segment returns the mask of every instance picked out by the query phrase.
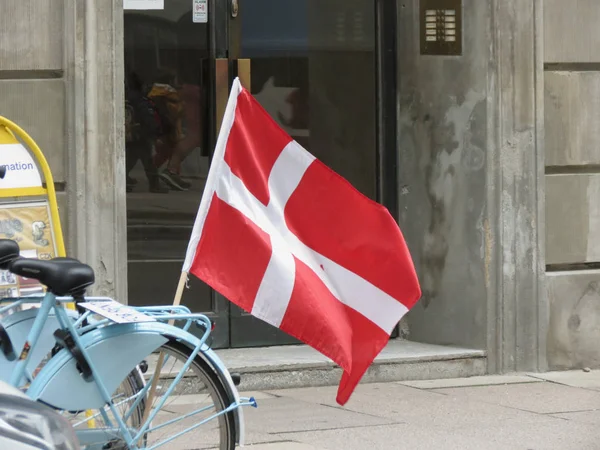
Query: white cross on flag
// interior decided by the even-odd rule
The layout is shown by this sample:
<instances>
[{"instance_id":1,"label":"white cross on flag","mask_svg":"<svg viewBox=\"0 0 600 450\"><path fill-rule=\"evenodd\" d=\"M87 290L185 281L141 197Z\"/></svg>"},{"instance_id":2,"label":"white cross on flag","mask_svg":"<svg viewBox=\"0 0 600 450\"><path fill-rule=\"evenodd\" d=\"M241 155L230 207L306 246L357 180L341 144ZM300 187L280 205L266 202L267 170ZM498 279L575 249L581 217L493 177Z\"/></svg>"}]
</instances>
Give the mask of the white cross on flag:
<instances>
[{"instance_id":1,"label":"white cross on flag","mask_svg":"<svg viewBox=\"0 0 600 450\"><path fill-rule=\"evenodd\" d=\"M401 318L419 299L421 291L410 255L400 230L386 208L362 195L344 179L319 161L286 134L236 79L233 85L182 272L194 274L239 307L316 349L339 365L344 370L337 396L338 404L345 404L365 372L389 340L390 334Z\"/></svg>"}]
</instances>

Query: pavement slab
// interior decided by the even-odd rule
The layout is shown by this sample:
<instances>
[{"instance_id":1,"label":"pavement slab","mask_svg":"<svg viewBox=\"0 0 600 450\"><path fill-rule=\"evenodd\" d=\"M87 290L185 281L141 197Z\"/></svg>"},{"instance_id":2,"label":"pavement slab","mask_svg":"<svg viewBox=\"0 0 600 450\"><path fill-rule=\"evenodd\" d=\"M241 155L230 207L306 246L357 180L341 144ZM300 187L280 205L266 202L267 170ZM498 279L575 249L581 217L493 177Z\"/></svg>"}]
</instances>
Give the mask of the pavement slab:
<instances>
[{"instance_id":1,"label":"pavement slab","mask_svg":"<svg viewBox=\"0 0 600 450\"><path fill-rule=\"evenodd\" d=\"M435 392L459 398L460 397L519 410L544 414L591 410L600 407L600 392L552 383L545 382L543 383L519 384L500 386L486 386L463 388L440 389Z\"/></svg>"},{"instance_id":2,"label":"pavement slab","mask_svg":"<svg viewBox=\"0 0 600 450\"><path fill-rule=\"evenodd\" d=\"M585 383L576 381L580 374L549 374L574 384L579 383L586 387L570 386L533 377L537 381L529 382L524 375L515 375L458 380L438 380L419 388L396 382L359 385L348 404L341 408L335 401L337 386L248 392L243 395L259 398L259 408L245 408L247 448L254 450L384 450L392 449L433 450L592 450L600 449L600 392L590 388L590 378ZM206 442L201 431L195 431L170 448L174 450L200 450ZM182 396L172 407L181 411L194 407L196 396Z\"/></svg>"},{"instance_id":3,"label":"pavement slab","mask_svg":"<svg viewBox=\"0 0 600 450\"><path fill-rule=\"evenodd\" d=\"M596 425L600 424L600 408L595 410L587 411L582 411L562 413L552 414L553 417L561 418L565 420L587 424Z\"/></svg>"},{"instance_id":4,"label":"pavement slab","mask_svg":"<svg viewBox=\"0 0 600 450\"><path fill-rule=\"evenodd\" d=\"M483 386L528 383L541 382L545 380L526 375L487 375L485 376L478 376L458 378L430 380L419 380L400 382L400 384L421 389L436 389L458 387Z\"/></svg>"},{"instance_id":5,"label":"pavement slab","mask_svg":"<svg viewBox=\"0 0 600 450\"><path fill-rule=\"evenodd\" d=\"M517 423L489 425L482 425L475 427L453 429L447 436L448 441L452 442L455 436L468 440L485 441L490 445L482 448L500 448L508 450L595 450L599 448L600 432L597 426L560 420L556 420L539 422L534 424L528 423ZM428 447L417 447L426 449Z\"/></svg>"},{"instance_id":6,"label":"pavement slab","mask_svg":"<svg viewBox=\"0 0 600 450\"><path fill-rule=\"evenodd\" d=\"M298 431L311 431L328 429L360 427L384 424L397 423L397 421L386 417L381 417L364 412L356 412L302 401L290 398L277 398L262 400L257 409L246 409L245 416L248 430L255 430L260 432L277 434Z\"/></svg>"},{"instance_id":7,"label":"pavement slab","mask_svg":"<svg viewBox=\"0 0 600 450\"><path fill-rule=\"evenodd\" d=\"M280 441L280 442L264 444L254 444L247 447L253 450L321 450L323 447L317 447L310 445L289 441Z\"/></svg>"},{"instance_id":8,"label":"pavement slab","mask_svg":"<svg viewBox=\"0 0 600 450\"><path fill-rule=\"evenodd\" d=\"M537 374L530 374L529 376L536 379L562 384L573 387L593 389L596 390L600 390L600 370L586 372L582 370L580 371L552 372Z\"/></svg>"},{"instance_id":9,"label":"pavement slab","mask_svg":"<svg viewBox=\"0 0 600 450\"><path fill-rule=\"evenodd\" d=\"M351 429L296 433L288 435L290 438L316 447L320 449L333 450L361 450L368 449L379 450L396 449L469 450L499 450L508 448L500 445L494 445L484 439L480 439L455 435L449 436L446 430L434 429L426 425L419 426L404 424L381 426L360 429Z\"/></svg>"},{"instance_id":10,"label":"pavement slab","mask_svg":"<svg viewBox=\"0 0 600 450\"><path fill-rule=\"evenodd\" d=\"M398 383L360 385L348 403L343 408L335 403L336 388L325 387L319 388L270 391L269 394L302 399L306 402L325 404L343 410L366 413L398 422L417 425L427 423L434 427L443 426L450 428L478 426L483 424L492 425L499 423L534 423L557 420L539 414L486 403L474 398L456 395L449 395L436 390L422 390L404 386Z\"/></svg>"}]
</instances>

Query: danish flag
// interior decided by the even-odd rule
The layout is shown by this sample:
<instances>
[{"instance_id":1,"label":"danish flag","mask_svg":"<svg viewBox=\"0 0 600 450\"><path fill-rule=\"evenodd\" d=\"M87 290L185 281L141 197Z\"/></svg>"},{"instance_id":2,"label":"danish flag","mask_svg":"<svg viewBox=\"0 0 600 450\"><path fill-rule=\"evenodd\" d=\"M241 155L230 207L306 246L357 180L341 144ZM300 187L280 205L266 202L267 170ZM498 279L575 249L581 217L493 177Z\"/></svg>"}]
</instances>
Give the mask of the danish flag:
<instances>
[{"instance_id":1,"label":"danish flag","mask_svg":"<svg viewBox=\"0 0 600 450\"><path fill-rule=\"evenodd\" d=\"M361 194L344 179L319 161L286 134L236 79L233 84L206 184L182 271L195 275L244 310L318 350L344 369L336 400L341 405L346 403L365 372L389 340L390 334L401 318L420 299L421 293L413 263L399 227L386 209Z\"/></svg>"}]
</instances>

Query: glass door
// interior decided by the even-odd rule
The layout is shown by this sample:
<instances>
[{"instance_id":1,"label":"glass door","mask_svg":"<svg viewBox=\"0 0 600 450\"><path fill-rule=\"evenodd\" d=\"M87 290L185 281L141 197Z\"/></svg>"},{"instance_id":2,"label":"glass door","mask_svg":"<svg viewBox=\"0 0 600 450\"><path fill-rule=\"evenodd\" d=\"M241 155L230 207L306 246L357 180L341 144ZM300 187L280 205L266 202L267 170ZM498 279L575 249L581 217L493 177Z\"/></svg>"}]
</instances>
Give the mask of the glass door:
<instances>
[{"instance_id":1,"label":"glass door","mask_svg":"<svg viewBox=\"0 0 600 450\"><path fill-rule=\"evenodd\" d=\"M228 4L228 54L231 70L230 79L238 75L242 83L255 97L273 118L298 142L323 162L346 178L359 190L373 199L378 199L377 84L376 30L376 2L370 0L233 0L222 3ZM230 316L230 346L237 347L295 343L296 341L282 332L232 306Z\"/></svg>"},{"instance_id":2,"label":"glass door","mask_svg":"<svg viewBox=\"0 0 600 450\"><path fill-rule=\"evenodd\" d=\"M237 76L275 120L297 141L369 197L379 200L377 101L376 2L369 0L165 0L163 9L125 11L126 128L129 300L131 305L172 303L190 235L205 184L211 157L233 78ZM190 277L189 288L184 291L183 303L194 311L207 313L216 323L213 347L242 347L289 344L298 342L279 330L246 314L194 277ZM148 103L152 106L153 115L143 114Z\"/></svg>"},{"instance_id":3,"label":"glass door","mask_svg":"<svg viewBox=\"0 0 600 450\"><path fill-rule=\"evenodd\" d=\"M173 300L191 232L206 180L216 132L215 77L217 61L214 51L215 31L207 14L197 7L207 3L190 0L165 0L161 10L124 10L125 30L126 145L129 305L171 304ZM195 312L206 312L216 323L212 345L217 348L229 346L229 303L196 278L190 275L189 288L185 289L182 303Z\"/></svg>"}]
</instances>

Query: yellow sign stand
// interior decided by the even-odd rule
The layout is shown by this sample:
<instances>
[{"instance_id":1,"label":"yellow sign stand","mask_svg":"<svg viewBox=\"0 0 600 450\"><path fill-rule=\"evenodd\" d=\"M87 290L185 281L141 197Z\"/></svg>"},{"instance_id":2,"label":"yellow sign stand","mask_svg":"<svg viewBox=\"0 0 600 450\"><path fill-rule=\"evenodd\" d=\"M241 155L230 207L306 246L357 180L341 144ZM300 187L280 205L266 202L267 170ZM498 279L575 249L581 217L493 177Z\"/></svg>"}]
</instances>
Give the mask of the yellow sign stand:
<instances>
[{"instance_id":1,"label":"yellow sign stand","mask_svg":"<svg viewBox=\"0 0 600 450\"><path fill-rule=\"evenodd\" d=\"M0 181L0 236L16 240L19 244L23 256L44 259L51 259L56 256L65 257L66 253L52 173L45 157L38 145L20 126L0 115L0 166L6 167L6 174ZM0 297L16 297L43 292L44 288L37 281L3 275L0 279ZM91 411L86 411L89 427L94 427L95 423ZM67 303L68 308L75 309L73 303ZM45 183L43 185L41 174Z\"/></svg>"},{"instance_id":2,"label":"yellow sign stand","mask_svg":"<svg viewBox=\"0 0 600 450\"><path fill-rule=\"evenodd\" d=\"M42 259L51 259L57 256L64 257L66 253L52 173L45 157L38 145L23 129L5 117L0 116L0 165L6 169L5 175L0 181L0 237L12 239L18 242L23 256ZM4 297L30 295L43 292L44 288L37 281L20 278L16 279L0 279L0 296ZM73 308L73 304L67 306Z\"/></svg>"}]
</instances>

